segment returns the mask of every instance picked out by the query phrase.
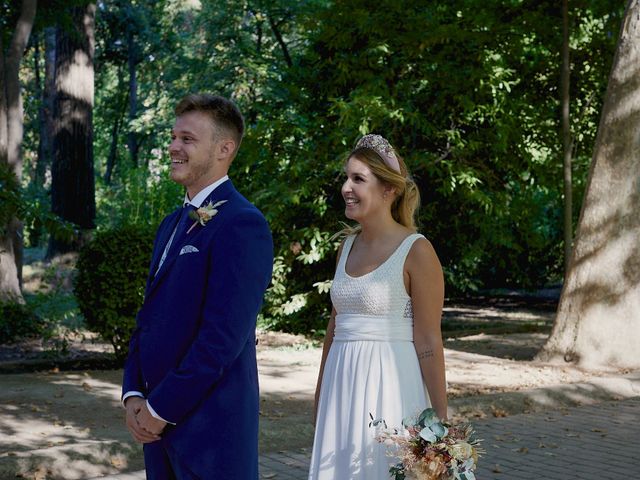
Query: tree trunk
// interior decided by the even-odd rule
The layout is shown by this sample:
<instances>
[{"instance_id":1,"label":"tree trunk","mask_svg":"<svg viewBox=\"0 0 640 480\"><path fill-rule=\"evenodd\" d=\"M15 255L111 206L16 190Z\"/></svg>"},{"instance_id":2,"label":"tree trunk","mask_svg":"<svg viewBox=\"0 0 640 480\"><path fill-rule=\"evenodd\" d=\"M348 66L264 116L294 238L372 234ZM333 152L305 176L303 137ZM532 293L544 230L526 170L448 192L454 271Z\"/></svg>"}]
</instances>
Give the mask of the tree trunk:
<instances>
[{"instance_id":1,"label":"tree trunk","mask_svg":"<svg viewBox=\"0 0 640 480\"><path fill-rule=\"evenodd\" d=\"M105 171L104 180L107 185L111 184L113 172L115 166L115 162L117 157L117 153L118 137L121 119L120 116L117 116L112 127L110 148Z\"/></svg>"},{"instance_id":2,"label":"tree trunk","mask_svg":"<svg viewBox=\"0 0 640 480\"><path fill-rule=\"evenodd\" d=\"M129 130L127 139L127 143L132 163L135 168L138 164L138 149L139 145L136 133L132 128L132 124L137 116L137 92L138 86L136 73L137 61L137 55L135 42L132 28L129 28L127 33L128 53L129 85Z\"/></svg>"},{"instance_id":3,"label":"tree trunk","mask_svg":"<svg viewBox=\"0 0 640 480\"><path fill-rule=\"evenodd\" d=\"M55 83L55 28L51 27L45 29L44 34L45 49L44 54L45 67L44 76L44 84L42 89L41 102L39 113L39 137L38 155L35 174L35 181L42 186L46 185L47 172L51 167L53 154L52 150L53 136L53 107Z\"/></svg>"},{"instance_id":4,"label":"tree trunk","mask_svg":"<svg viewBox=\"0 0 640 480\"><path fill-rule=\"evenodd\" d=\"M563 0L563 35L562 58L561 86L563 155L564 191L564 263L565 281L569 268L569 264L572 251L572 236L573 232L572 215L572 145L570 123L570 77L569 36L568 0Z\"/></svg>"},{"instance_id":5,"label":"tree trunk","mask_svg":"<svg viewBox=\"0 0 640 480\"><path fill-rule=\"evenodd\" d=\"M54 104L54 153L52 169L52 210L58 216L79 226L82 233L70 242L52 237L50 241L47 256L50 258L57 254L78 250L89 231L95 227L95 193L93 155L92 112L94 97L94 70L93 65L95 4L90 4L85 7L75 7L72 12L74 31L68 32L58 27L56 34L56 92Z\"/></svg>"},{"instance_id":6,"label":"tree trunk","mask_svg":"<svg viewBox=\"0 0 640 480\"><path fill-rule=\"evenodd\" d=\"M580 216L569 272L564 286L556 319L550 338L538 356L540 360L576 362L586 367L606 366L636 368L640 366L640 356L637 351L640 334L640 173L640 145L638 133L640 129L640 0L630 0L627 7L610 76L594 151L585 197Z\"/></svg>"},{"instance_id":7,"label":"tree trunk","mask_svg":"<svg viewBox=\"0 0 640 480\"><path fill-rule=\"evenodd\" d=\"M117 153L118 139L120 127L126 107L126 93L123 97L122 101L119 99L121 87L123 83L123 75L121 69L118 67L118 82L115 96L114 94L115 118L112 128L111 141L109 153L107 161L104 179L107 184L110 185L112 180L113 170L114 170L117 157Z\"/></svg>"},{"instance_id":8,"label":"tree trunk","mask_svg":"<svg viewBox=\"0 0 640 480\"><path fill-rule=\"evenodd\" d=\"M19 17L14 29L8 51L5 55L4 43L0 39L0 162L7 163L19 181L22 174L22 164L21 149L23 137L23 108L20 90L19 69L35 18L37 0L23 0ZM22 255L21 222L16 218L12 218L7 225L0 226L0 298L13 298L22 301L21 288Z\"/></svg>"},{"instance_id":9,"label":"tree trunk","mask_svg":"<svg viewBox=\"0 0 640 480\"><path fill-rule=\"evenodd\" d=\"M33 46L33 61L34 83L34 97L39 99L40 103L38 109L37 119L39 131L43 122L43 113L44 105L42 101L43 93L42 75L40 65L40 38L38 32L34 32L31 37L31 42ZM42 141L40 137L38 143L37 156L35 164L33 164L30 174L30 184L36 184L37 165L41 157Z\"/></svg>"}]
</instances>

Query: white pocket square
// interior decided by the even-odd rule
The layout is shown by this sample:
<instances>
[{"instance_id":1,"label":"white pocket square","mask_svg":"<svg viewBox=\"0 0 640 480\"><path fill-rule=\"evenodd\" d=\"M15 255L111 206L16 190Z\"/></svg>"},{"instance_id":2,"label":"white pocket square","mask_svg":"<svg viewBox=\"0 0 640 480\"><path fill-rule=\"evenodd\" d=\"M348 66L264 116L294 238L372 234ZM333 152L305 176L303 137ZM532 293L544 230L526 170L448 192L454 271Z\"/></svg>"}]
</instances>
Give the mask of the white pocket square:
<instances>
[{"instance_id":1,"label":"white pocket square","mask_svg":"<svg viewBox=\"0 0 640 480\"><path fill-rule=\"evenodd\" d=\"M179 255L182 255L188 253L196 253L200 251L195 247L191 245L185 245L180 251Z\"/></svg>"}]
</instances>

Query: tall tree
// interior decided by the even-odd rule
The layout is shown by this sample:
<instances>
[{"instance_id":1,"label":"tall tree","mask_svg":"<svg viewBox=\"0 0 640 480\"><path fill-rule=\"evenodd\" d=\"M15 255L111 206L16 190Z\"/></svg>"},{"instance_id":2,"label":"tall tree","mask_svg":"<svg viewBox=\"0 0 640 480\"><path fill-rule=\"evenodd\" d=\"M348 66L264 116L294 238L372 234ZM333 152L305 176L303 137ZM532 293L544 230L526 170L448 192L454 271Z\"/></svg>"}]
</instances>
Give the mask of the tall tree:
<instances>
[{"instance_id":1,"label":"tall tree","mask_svg":"<svg viewBox=\"0 0 640 480\"><path fill-rule=\"evenodd\" d=\"M40 100L40 106L38 112L39 140L38 147L38 156L37 158L34 177L37 184L44 185L46 174L52 163L53 123L53 108L55 81L55 28L48 27L43 30L44 42L44 77L42 81L36 78L37 93ZM34 69L37 75L39 71L37 63ZM34 49L37 53L38 48Z\"/></svg>"},{"instance_id":2,"label":"tall tree","mask_svg":"<svg viewBox=\"0 0 640 480\"><path fill-rule=\"evenodd\" d=\"M113 101L113 105L115 113L115 118L111 129L111 140L104 177L105 182L107 185L111 185L113 171L115 166L117 155L118 137L126 106L126 95L121 102L120 97L120 87L123 82L122 75L122 69L118 67L117 74L118 80L116 90ZM120 108L119 104L123 104Z\"/></svg>"},{"instance_id":3,"label":"tall tree","mask_svg":"<svg viewBox=\"0 0 640 480\"><path fill-rule=\"evenodd\" d=\"M48 256L75 250L83 243L86 231L94 228L96 208L93 156L93 133L92 120L94 96L94 34L95 4L91 3L85 6L73 8L71 13L73 30L58 27L56 34L56 61L55 80L56 92L54 104L54 140L53 145L54 155L52 169L52 211L62 218L79 226L82 232L71 242L52 237L49 244Z\"/></svg>"},{"instance_id":4,"label":"tall tree","mask_svg":"<svg viewBox=\"0 0 640 480\"><path fill-rule=\"evenodd\" d=\"M589 367L599 366L640 367L637 348L640 331L640 217L640 160L638 138L640 127L640 0L630 0L627 5L605 99L569 271L563 290L554 327L548 342L537 357L543 360L562 360L576 362Z\"/></svg>"},{"instance_id":5,"label":"tall tree","mask_svg":"<svg viewBox=\"0 0 640 480\"><path fill-rule=\"evenodd\" d=\"M127 137L127 144L133 166L137 166L138 162L138 154L139 142L136 133L131 124L136 119L138 112L138 93L137 66L140 57L134 34L133 27L129 26L127 30L127 48L129 79L129 119L130 125Z\"/></svg>"},{"instance_id":6,"label":"tall tree","mask_svg":"<svg viewBox=\"0 0 640 480\"><path fill-rule=\"evenodd\" d=\"M561 85L562 125L563 157L564 203L564 271L566 276L568 270L570 257L572 249L573 222L572 213L572 147L570 123L570 48L568 0L563 0L562 13L562 27L563 31L562 52Z\"/></svg>"},{"instance_id":7,"label":"tall tree","mask_svg":"<svg viewBox=\"0 0 640 480\"><path fill-rule=\"evenodd\" d=\"M15 23L9 26L4 18L0 25L0 163L8 167L18 181L22 176L22 161L21 148L23 137L23 108L19 78L19 69L31 32L35 17L37 4L37 0L23 0ZM21 224L15 216L10 215L7 222L0 226L0 298L14 297L21 299L20 282L21 284L22 242L20 236ZM13 27L8 50L5 53L4 36Z\"/></svg>"}]
</instances>

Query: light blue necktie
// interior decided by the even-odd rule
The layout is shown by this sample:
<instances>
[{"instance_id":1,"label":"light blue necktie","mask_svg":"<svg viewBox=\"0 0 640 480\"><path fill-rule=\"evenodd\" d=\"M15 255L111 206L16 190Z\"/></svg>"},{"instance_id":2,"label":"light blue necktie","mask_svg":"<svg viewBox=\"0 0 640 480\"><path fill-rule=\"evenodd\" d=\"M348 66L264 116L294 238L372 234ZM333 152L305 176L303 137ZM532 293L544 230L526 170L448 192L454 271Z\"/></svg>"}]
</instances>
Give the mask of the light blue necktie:
<instances>
[{"instance_id":1,"label":"light blue necktie","mask_svg":"<svg viewBox=\"0 0 640 480\"><path fill-rule=\"evenodd\" d=\"M169 241L171 245L165 246L164 251L155 274L157 274L166 259L169 255L174 253L176 248L181 245L185 238L189 229L196 220L189 217L189 213L197 208L190 204L186 204L180 213L179 219L173 234Z\"/></svg>"}]
</instances>

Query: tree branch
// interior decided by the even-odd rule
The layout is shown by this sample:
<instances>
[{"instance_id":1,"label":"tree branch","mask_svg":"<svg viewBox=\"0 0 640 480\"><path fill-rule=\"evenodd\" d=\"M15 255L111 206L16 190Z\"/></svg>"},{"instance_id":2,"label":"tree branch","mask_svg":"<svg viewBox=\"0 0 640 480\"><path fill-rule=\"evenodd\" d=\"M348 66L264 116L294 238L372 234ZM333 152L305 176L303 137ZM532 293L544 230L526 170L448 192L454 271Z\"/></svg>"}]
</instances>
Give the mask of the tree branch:
<instances>
[{"instance_id":1,"label":"tree branch","mask_svg":"<svg viewBox=\"0 0 640 480\"><path fill-rule=\"evenodd\" d=\"M283 52L284 57L286 62L289 67L292 67L292 61L286 44L283 39L283 38L277 26L270 14L266 14L271 28Z\"/></svg>"}]
</instances>

